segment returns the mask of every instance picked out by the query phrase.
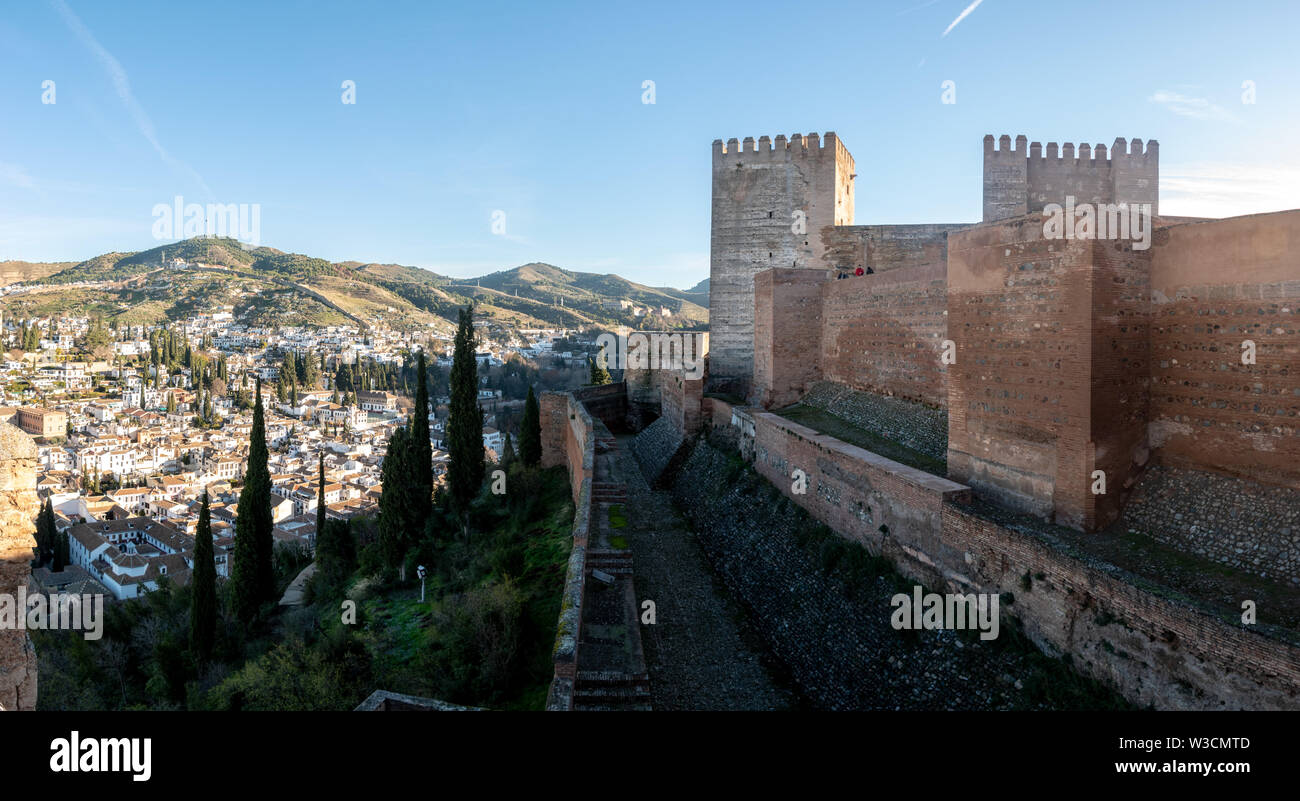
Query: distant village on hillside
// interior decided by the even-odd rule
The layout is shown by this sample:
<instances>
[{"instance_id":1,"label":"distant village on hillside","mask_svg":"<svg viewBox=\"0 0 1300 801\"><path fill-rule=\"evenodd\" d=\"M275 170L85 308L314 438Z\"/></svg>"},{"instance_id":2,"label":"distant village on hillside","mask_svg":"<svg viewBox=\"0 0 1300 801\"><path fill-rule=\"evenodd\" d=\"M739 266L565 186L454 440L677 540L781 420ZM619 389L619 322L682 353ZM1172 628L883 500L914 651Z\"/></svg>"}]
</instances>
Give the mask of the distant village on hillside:
<instances>
[{"instance_id":1,"label":"distant village on hillside","mask_svg":"<svg viewBox=\"0 0 1300 801\"><path fill-rule=\"evenodd\" d=\"M160 578L184 585L192 567L200 495L209 494L218 575L229 578L241 481L248 456L254 388L260 380L266 418L276 543L310 552L315 546L319 485L318 458L324 454L327 518L345 519L374 514L382 492L381 469L390 435L413 413L414 353L425 350L433 376L429 418L436 484L444 481L448 456L443 443L452 342L440 335L375 327L256 327L240 322L233 306L223 306L166 325L116 325L85 316L5 317L0 330L6 349L0 380L0 422L11 422L36 439L39 452L39 495L52 504L58 529L69 536L69 563L56 573L43 566L32 572L35 592L104 593L121 601L157 588ZM529 385L563 390L585 382L595 334L562 329L507 330L494 323L478 321L479 403L484 412L483 443L488 460L500 460L506 432L517 427ZM171 269L187 267L177 259Z\"/></svg>"}]
</instances>

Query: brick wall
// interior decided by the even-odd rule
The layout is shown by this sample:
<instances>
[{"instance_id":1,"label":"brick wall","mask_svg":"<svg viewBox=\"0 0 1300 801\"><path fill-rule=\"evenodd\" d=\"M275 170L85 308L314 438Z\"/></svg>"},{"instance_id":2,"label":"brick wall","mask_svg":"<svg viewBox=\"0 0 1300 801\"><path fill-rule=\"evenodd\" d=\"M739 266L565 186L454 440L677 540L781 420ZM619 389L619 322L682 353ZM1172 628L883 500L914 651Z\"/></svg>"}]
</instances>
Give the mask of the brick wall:
<instances>
[{"instance_id":1,"label":"brick wall","mask_svg":"<svg viewBox=\"0 0 1300 801\"><path fill-rule=\"evenodd\" d=\"M594 445L593 422L590 415L581 403L570 393L544 392L539 402L543 453L541 462L543 467L564 465L569 473L574 502L578 503L580 490L584 480L592 478L594 467Z\"/></svg>"},{"instance_id":2,"label":"brick wall","mask_svg":"<svg viewBox=\"0 0 1300 801\"><path fill-rule=\"evenodd\" d=\"M588 386L573 390L572 395L591 416L598 419L614 432L624 430L628 407L628 396L626 386L622 381L610 384L595 386Z\"/></svg>"},{"instance_id":3,"label":"brick wall","mask_svg":"<svg viewBox=\"0 0 1300 801\"><path fill-rule=\"evenodd\" d=\"M1070 654L1077 669L1114 684L1130 701L1163 709L1300 709L1300 649L1139 588L1113 570L1064 555L1040 540L976 516L950 503L943 510L943 539L981 590L1012 593L1015 601L1009 609L1024 625L1028 635L1050 651Z\"/></svg>"},{"instance_id":4,"label":"brick wall","mask_svg":"<svg viewBox=\"0 0 1300 801\"><path fill-rule=\"evenodd\" d=\"M947 408L946 371L940 361L941 343L947 336L947 263L906 267L876 274L829 281L823 286L820 343L820 362L822 378L854 388L913 400Z\"/></svg>"},{"instance_id":5,"label":"brick wall","mask_svg":"<svg viewBox=\"0 0 1300 801\"><path fill-rule=\"evenodd\" d=\"M1300 210L1175 226L1159 230L1152 252L1152 387L1150 436L1163 461L1217 472L1300 489ZM1242 344L1246 339L1256 343L1256 364L1242 365Z\"/></svg>"},{"instance_id":6,"label":"brick wall","mask_svg":"<svg viewBox=\"0 0 1300 801\"><path fill-rule=\"evenodd\" d=\"M661 386L662 416L668 419L680 434L689 435L699 430L702 420L702 408L705 379L689 379L676 371L662 371L664 374Z\"/></svg>"},{"instance_id":7,"label":"brick wall","mask_svg":"<svg viewBox=\"0 0 1300 801\"><path fill-rule=\"evenodd\" d=\"M733 410L742 426L752 420L752 435L736 426L732 434L743 454L752 448L755 469L784 494L840 534L890 558L899 571L936 591L1002 593L1008 602L1002 610L1020 620L1027 634L1049 652L1070 654L1076 669L1111 683L1134 703L1181 709L1300 709L1300 648L1226 622L1190 606L1135 586L1135 579L1108 566L1069 554L1039 537L981 516L966 506L968 487L887 460L766 412ZM793 470L802 469L808 478L806 493L793 492ZM721 426L723 406L717 404L713 422Z\"/></svg>"},{"instance_id":8,"label":"brick wall","mask_svg":"<svg viewBox=\"0 0 1300 801\"><path fill-rule=\"evenodd\" d=\"M540 398L541 436L543 448L542 465L548 467L564 465L568 471L575 508L572 551L568 564L553 654L554 674L547 701L547 710L564 711L571 709L578 662L586 572L586 557L591 519L595 449L594 423L589 413L572 392L544 392Z\"/></svg>"},{"instance_id":9,"label":"brick wall","mask_svg":"<svg viewBox=\"0 0 1300 801\"><path fill-rule=\"evenodd\" d=\"M938 552L942 542L941 507L944 500L968 497L969 487L892 461L767 412L752 410L754 468L780 490L837 532L880 553L886 541L906 542L910 551ZM805 494L796 491L796 469L807 477Z\"/></svg>"},{"instance_id":10,"label":"brick wall","mask_svg":"<svg viewBox=\"0 0 1300 801\"><path fill-rule=\"evenodd\" d=\"M822 288L827 282L827 273L820 270L770 269L755 276L754 369L752 401L767 408L784 406L794 402L820 377L819 342L822 326Z\"/></svg>"},{"instance_id":11,"label":"brick wall","mask_svg":"<svg viewBox=\"0 0 1300 801\"><path fill-rule=\"evenodd\" d=\"M1106 492L1088 496L1093 505L1092 525L1100 530L1116 520L1149 457L1147 438L1151 357L1150 352L1150 295L1151 250L1133 250L1128 242L1099 240L1092 243L1091 338L1089 437L1094 469L1105 472Z\"/></svg>"},{"instance_id":12,"label":"brick wall","mask_svg":"<svg viewBox=\"0 0 1300 801\"><path fill-rule=\"evenodd\" d=\"M833 271L853 272L857 267L871 267L877 273L908 268L945 266L947 258L947 233L968 227L968 224L917 224L913 225L879 225L857 226L843 225L826 228L821 232L824 249L823 263Z\"/></svg>"},{"instance_id":13,"label":"brick wall","mask_svg":"<svg viewBox=\"0 0 1300 801\"><path fill-rule=\"evenodd\" d=\"M1081 529L1095 523L1090 478L1094 463L1090 447L1092 290L1093 242L1076 240L1044 240L1042 215L1031 215L955 233L949 238L948 337L956 344L956 363L948 366L949 412L949 475L1000 503Z\"/></svg>"}]
</instances>

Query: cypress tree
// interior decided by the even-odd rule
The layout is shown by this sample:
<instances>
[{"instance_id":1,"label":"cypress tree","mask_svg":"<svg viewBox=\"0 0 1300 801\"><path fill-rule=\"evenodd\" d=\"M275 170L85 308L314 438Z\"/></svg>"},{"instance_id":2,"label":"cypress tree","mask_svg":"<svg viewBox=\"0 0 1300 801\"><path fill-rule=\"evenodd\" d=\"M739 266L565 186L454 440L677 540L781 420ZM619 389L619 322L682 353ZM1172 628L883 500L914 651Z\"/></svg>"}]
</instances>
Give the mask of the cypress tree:
<instances>
[{"instance_id":1,"label":"cypress tree","mask_svg":"<svg viewBox=\"0 0 1300 801\"><path fill-rule=\"evenodd\" d=\"M318 573L327 573L333 557L333 545L330 541L331 532L327 529L325 497L325 479L324 456L323 451L319 454L318 463L318 489L316 523L316 540L315 559Z\"/></svg>"},{"instance_id":2,"label":"cypress tree","mask_svg":"<svg viewBox=\"0 0 1300 801\"><path fill-rule=\"evenodd\" d=\"M217 613L216 575L211 531L209 497L205 490L203 497L196 535L192 578L193 592L191 598L190 621L190 633L191 649L200 663L206 662L211 656L216 631Z\"/></svg>"},{"instance_id":3,"label":"cypress tree","mask_svg":"<svg viewBox=\"0 0 1300 801\"><path fill-rule=\"evenodd\" d=\"M341 588L355 566L356 552L350 522L345 520L327 520L325 500L325 477L323 452L319 458L319 481L317 521L317 541L316 558L317 572L325 592L331 593ZM402 491L400 487L395 489L396 496L400 497ZM381 494L381 510L385 508Z\"/></svg>"},{"instance_id":4,"label":"cypress tree","mask_svg":"<svg viewBox=\"0 0 1300 801\"><path fill-rule=\"evenodd\" d=\"M447 432L449 458L448 471L448 484L451 495L458 508L464 510L480 490L485 473L482 434L482 412L477 403L478 382L472 321L473 305L459 311L459 324L455 339L450 381L450 402Z\"/></svg>"},{"instance_id":5,"label":"cypress tree","mask_svg":"<svg viewBox=\"0 0 1300 801\"><path fill-rule=\"evenodd\" d=\"M245 483L239 499L234 560L232 571L232 610L243 623L250 622L264 601L273 600L274 590L272 524L270 508L270 478L267 463L268 454L265 438L264 412L259 379L256 383L253 425L250 440L249 458L245 473Z\"/></svg>"},{"instance_id":6,"label":"cypress tree","mask_svg":"<svg viewBox=\"0 0 1300 801\"><path fill-rule=\"evenodd\" d=\"M47 498L46 502L38 516L36 537L37 541L37 564L44 564L54 557L56 546L57 528L52 507L52 500Z\"/></svg>"},{"instance_id":7,"label":"cypress tree","mask_svg":"<svg viewBox=\"0 0 1300 801\"><path fill-rule=\"evenodd\" d=\"M432 485L433 481L432 458L428 421L429 407L425 354L422 349L417 355L417 387L415 401L415 409L410 432L411 463L414 474L414 503L412 519L418 524L428 519L432 511Z\"/></svg>"},{"instance_id":8,"label":"cypress tree","mask_svg":"<svg viewBox=\"0 0 1300 801\"><path fill-rule=\"evenodd\" d=\"M322 451L319 455L319 463L318 476L319 482L318 499L317 522L317 532L318 542L324 531L326 520L325 479L324 455Z\"/></svg>"},{"instance_id":9,"label":"cypress tree","mask_svg":"<svg viewBox=\"0 0 1300 801\"><path fill-rule=\"evenodd\" d=\"M66 531L60 531L55 528L54 537L54 541L55 545L51 570L56 573L62 571L68 564L70 560L70 542ZM51 508L50 517L50 526L54 526L52 511Z\"/></svg>"},{"instance_id":10,"label":"cypress tree","mask_svg":"<svg viewBox=\"0 0 1300 801\"><path fill-rule=\"evenodd\" d=\"M525 466L530 467L539 464L541 457L540 411L538 401L530 385L521 422L519 455Z\"/></svg>"},{"instance_id":11,"label":"cypress tree","mask_svg":"<svg viewBox=\"0 0 1300 801\"><path fill-rule=\"evenodd\" d=\"M326 523L334 529L330 535L331 547L341 576L345 577L355 569L357 557L355 540L350 520L337 520Z\"/></svg>"},{"instance_id":12,"label":"cypress tree","mask_svg":"<svg viewBox=\"0 0 1300 801\"><path fill-rule=\"evenodd\" d=\"M512 442L511 434L508 431L505 435L501 464L503 468L508 468L517 458Z\"/></svg>"},{"instance_id":13,"label":"cypress tree","mask_svg":"<svg viewBox=\"0 0 1300 801\"><path fill-rule=\"evenodd\" d=\"M410 510L412 506L413 479L410 461L409 437L406 428L402 427L395 430L389 442L382 469L382 490L380 498L378 532L380 547L385 564L391 568L396 568L404 558L406 545L409 540Z\"/></svg>"},{"instance_id":14,"label":"cypress tree","mask_svg":"<svg viewBox=\"0 0 1300 801\"><path fill-rule=\"evenodd\" d=\"M602 347L600 356L595 360L588 357L589 367L589 383L593 385L606 385L611 383L612 379L606 367L601 366L600 362L604 356L604 348Z\"/></svg>"},{"instance_id":15,"label":"cypress tree","mask_svg":"<svg viewBox=\"0 0 1300 801\"><path fill-rule=\"evenodd\" d=\"M55 522L55 508L48 498L45 502L45 526L55 547L55 551L49 570L57 573L65 568L72 559L72 545L68 540L68 532L59 530Z\"/></svg>"}]
</instances>

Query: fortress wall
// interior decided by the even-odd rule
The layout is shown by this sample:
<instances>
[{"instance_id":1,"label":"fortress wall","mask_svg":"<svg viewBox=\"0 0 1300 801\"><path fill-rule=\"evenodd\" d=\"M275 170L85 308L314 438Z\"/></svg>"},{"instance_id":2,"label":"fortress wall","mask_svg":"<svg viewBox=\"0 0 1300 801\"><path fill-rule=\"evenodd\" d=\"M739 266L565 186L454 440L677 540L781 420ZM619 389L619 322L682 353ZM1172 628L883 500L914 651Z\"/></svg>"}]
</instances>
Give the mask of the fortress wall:
<instances>
[{"instance_id":1,"label":"fortress wall","mask_svg":"<svg viewBox=\"0 0 1300 801\"><path fill-rule=\"evenodd\" d=\"M1030 215L951 234L949 244L948 295L948 337L956 344L956 363L948 366L949 414L949 475L1003 505L1081 529L1092 526L1094 496L1089 492L1093 460L1090 448L1092 290L1093 252L1090 240L1044 240L1042 215Z\"/></svg>"},{"instance_id":2,"label":"fortress wall","mask_svg":"<svg viewBox=\"0 0 1300 801\"><path fill-rule=\"evenodd\" d=\"M1065 204L1068 197L1074 196L1076 203L1108 204L1113 203L1150 204L1152 214L1158 214L1159 146L1153 139L1144 146L1142 140L1117 138L1109 149L1103 144L1092 145L1048 142L1045 148L1040 142L1029 143L1024 135L1017 136L1014 145L1008 135L1002 135L996 144L992 135L984 137L983 201L983 221L989 222L1040 212L1050 203Z\"/></svg>"},{"instance_id":3,"label":"fortress wall","mask_svg":"<svg viewBox=\"0 0 1300 801\"><path fill-rule=\"evenodd\" d=\"M754 319L753 280L755 273L775 267L823 268L821 233L827 227L853 223L853 158L835 134L827 133L823 142L817 135L768 138L723 141L713 143L710 293L710 374L715 386L730 378L736 393L747 396L752 375Z\"/></svg>"},{"instance_id":4,"label":"fortress wall","mask_svg":"<svg viewBox=\"0 0 1300 801\"><path fill-rule=\"evenodd\" d=\"M1113 199L1115 203L1140 204L1150 204L1152 215L1159 215L1159 146L1156 140L1149 140L1144 147L1141 139L1135 138L1128 142L1123 138L1116 138L1110 150Z\"/></svg>"},{"instance_id":5,"label":"fortress wall","mask_svg":"<svg viewBox=\"0 0 1300 801\"><path fill-rule=\"evenodd\" d=\"M909 268L947 265L947 233L969 227L968 224L920 224L905 225L836 226L822 230L822 240L824 248L823 263L834 272L852 272L859 267L865 268L869 266L877 273Z\"/></svg>"},{"instance_id":6,"label":"fortress wall","mask_svg":"<svg viewBox=\"0 0 1300 801\"><path fill-rule=\"evenodd\" d=\"M612 430L619 430L625 427L628 405L628 396L625 383L620 382L597 386L588 386L573 390L572 395L578 402L578 406L591 416L598 419Z\"/></svg>"},{"instance_id":7,"label":"fortress wall","mask_svg":"<svg viewBox=\"0 0 1300 801\"><path fill-rule=\"evenodd\" d=\"M1152 385L1150 438L1164 463L1213 471L1270 484L1300 488L1300 210L1173 226L1157 231L1152 259ZM1255 342L1256 364L1242 365L1243 341Z\"/></svg>"},{"instance_id":8,"label":"fortress wall","mask_svg":"<svg viewBox=\"0 0 1300 801\"><path fill-rule=\"evenodd\" d=\"M751 401L766 408L786 406L796 401L822 375L819 357L822 323L822 288L829 278L823 270L773 269L759 273L755 279L754 376Z\"/></svg>"},{"instance_id":9,"label":"fortress wall","mask_svg":"<svg viewBox=\"0 0 1300 801\"><path fill-rule=\"evenodd\" d=\"M571 393L543 392L539 404L542 434L542 467L565 465L569 475L574 500L576 504L583 481L592 477L594 468L594 425L590 415L581 403Z\"/></svg>"},{"instance_id":10,"label":"fortress wall","mask_svg":"<svg viewBox=\"0 0 1300 801\"><path fill-rule=\"evenodd\" d=\"M684 436L692 434L699 430L703 419L702 410L704 379L688 379L679 371L660 371L663 373L661 385L661 415L668 420L679 433Z\"/></svg>"},{"instance_id":11,"label":"fortress wall","mask_svg":"<svg viewBox=\"0 0 1300 801\"><path fill-rule=\"evenodd\" d=\"M940 360L943 339L947 338L947 261L937 264L918 264L875 274L828 281L822 288L822 322L819 346L822 378L854 388L918 401L946 409L948 400L945 369Z\"/></svg>"},{"instance_id":12,"label":"fortress wall","mask_svg":"<svg viewBox=\"0 0 1300 801\"><path fill-rule=\"evenodd\" d=\"M568 711L572 710L575 684L577 676L587 571L586 561L592 514L593 480L588 476L574 485L575 509L572 550L566 569L566 575L553 653L553 680L549 689L546 707L547 711Z\"/></svg>"},{"instance_id":13,"label":"fortress wall","mask_svg":"<svg viewBox=\"0 0 1300 801\"><path fill-rule=\"evenodd\" d=\"M1093 469L1105 472L1105 493L1091 495L1094 502L1094 527L1101 529L1118 519L1133 486L1137 483L1150 455L1147 439L1150 391L1150 292L1151 250L1134 250L1129 241L1099 240L1093 243L1091 378L1091 407L1090 411Z\"/></svg>"},{"instance_id":14,"label":"fortress wall","mask_svg":"<svg viewBox=\"0 0 1300 801\"><path fill-rule=\"evenodd\" d=\"M1073 144L1066 143L1061 156L1029 157L1027 161L1027 213L1041 212L1048 203L1065 204L1067 196L1073 196L1078 204L1086 203L1099 204L1112 202L1113 192L1111 163L1105 156L1105 145L1099 145L1097 157L1093 158L1089 144L1080 144L1077 158Z\"/></svg>"},{"instance_id":15,"label":"fortress wall","mask_svg":"<svg viewBox=\"0 0 1300 801\"><path fill-rule=\"evenodd\" d=\"M652 424L660 416L662 388L662 371L646 369L624 369L623 375L627 401L627 423L634 430L641 430Z\"/></svg>"},{"instance_id":16,"label":"fortress wall","mask_svg":"<svg viewBox=\"0 0 1300 801\"><path fill-rule=\"evenodd\" d=\"M1028 213L1027 162L1027 139L1022 135L1017 138L1013 149L1009 135L1001 136L995 149L993 135L986 135L983 144L983 222L1015 217Z\"/></svg>"},{"instance_id":17,"label":"fortress wall","mask_svg":"<svg viewBox=\"0 0 1300 801\"><path fill-rule=\"evenodd\" d=\"M1069 553L1030 533L977 515L965 503L968 487L901 465L762 411L736 409L732 434L742 454L753 453L755 469L780 491L841 535L889 558L902 573L938 592L989 592L1003 595L1002 614L1016 617L1033 640L1050 653L1069 654L1077 669L1111 683L1133 703L1177 709L1300 709L1300 648L1224 621L1140 587L1113 568ZM793 493L791 476L796 467L807 475L806 493Z\"/></svg>"},{"instance_id":18,"label":"fortress wall","mask_svg":"<svg viewBox=\"0 0 1300 801\"><path fill-rule=\"evenodd\" d=\"M13 597L28 584L35 540L35 521L41 506L37 493L37 449L33 439L12 424L0 424L0 593ZM37 661L35 651L26 630L0 629L0 710L34 710L37 702Z\"/></svg>"},{"instance_id":19,"label":"fortress wall","mask_svg":"<svg viewBox=\"0 0 1300 801\"><path fill-rule=\"evenodd\" d=\"M964 498L970 493L967 487L893 461L767 412L749 410L754 429L752 437L755 469L782 492L840 534L869 548L876 554L888 549L886 542L902 544L911 558L937 568L931 556L942 552L942 504L945 498ZM796 469L808 476L805 494L794 491Z\"/></svg>"},{"instance_id":20,"label":"fortress wall","mask_svg":"<svg viewBox=\"0 0 1300 801\"><path fill-rule=\"evenodd\" d=\"M554 675L547 702L547 711L565 711L571 709L577 672L586 571L586 557L592 509L595 450L594 422L580 400L569 392L543 392L539 401L541 423L542 465L546 467L565 465L568 471L575 508L572 551L567 568L553 657Z\"/></svg>"},{"instance_id":21,"label":"fortress wall","mask_svg":"<svg viewBox=\"0 0 1300 801\"><path fill-rule=\"evenodd\" d=\"M1070 654L1075 668L1116 686L1132 703L1164 709L1208 710L1229 709L1300 709L1300 649L1139 587L1112 569L1067 555L1037 538L978 516L954 504L944 504L943 537L951 552L962 553L961 569L968 573L977 591L1013 594L1014 602L1004 610L1020 619L1028 635L1049 652Z\"/></svg>"}]
</instances>

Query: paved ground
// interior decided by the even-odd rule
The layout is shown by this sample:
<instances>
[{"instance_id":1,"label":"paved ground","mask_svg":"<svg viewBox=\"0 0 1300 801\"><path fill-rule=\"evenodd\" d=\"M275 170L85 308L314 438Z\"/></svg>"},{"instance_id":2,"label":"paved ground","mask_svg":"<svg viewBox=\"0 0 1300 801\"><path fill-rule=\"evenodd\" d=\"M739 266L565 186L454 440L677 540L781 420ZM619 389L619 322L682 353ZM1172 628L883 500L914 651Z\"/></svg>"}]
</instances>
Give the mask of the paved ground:
<instances>
[{"instance_id":1,"label":"paved ground","mask_svg":"<svg viewBox=\"0 0 1300 801\"><path fill-rule=\"evenodd\" d=\"M654 708L658 710L693 709L727 710L791 708L799 704L795 694L747 621L743 610L712 572L703 551L675 509L668 493L650 489L631 452L631 436L620 437L615 468L627 484L626 527L620 528L633 552L638 603L649 599L656 603L657 622L641 628Z\"/></svg>"}]
</instances>

